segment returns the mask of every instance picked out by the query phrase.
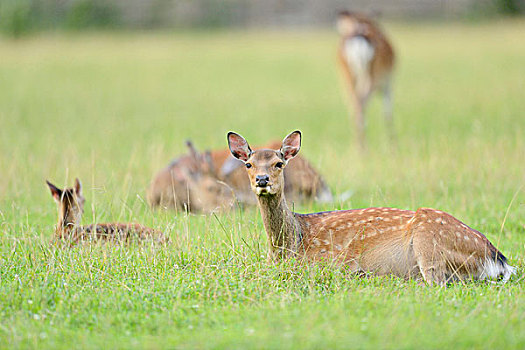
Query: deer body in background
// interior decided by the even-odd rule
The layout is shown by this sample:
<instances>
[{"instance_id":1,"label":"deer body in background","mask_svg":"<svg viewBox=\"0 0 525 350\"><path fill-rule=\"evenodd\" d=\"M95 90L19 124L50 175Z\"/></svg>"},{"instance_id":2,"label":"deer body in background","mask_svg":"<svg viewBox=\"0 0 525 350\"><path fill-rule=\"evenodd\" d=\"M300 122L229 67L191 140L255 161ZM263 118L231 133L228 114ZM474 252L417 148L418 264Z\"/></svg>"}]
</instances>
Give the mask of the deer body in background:
<instances>
[{"instance_id":1,"label":"deer body in background","mask_svg":"<svg viewBox=\"0 0 525 350\"><path fill-rule=\"evenodd\" d=\"M192 144L188 141L189 152L174 161L155 176L148 190L148 201L152 207L169 207L194 211L210 212L216 209L224 209L233 206L235 201L245 205L256 205L257 200L251 190L249 179L245 172L243 163L232 157L228 149L208 151L203 154L196 151ZM331 202L333 198L329 188L319 172L303 157L298 156L289 165L284 175L287 186L286 194L290 200L303 202L310 201ZM269 143L267 147L278 147L279 141Z\"/></svg>"},{"instance_id":2,"label":"deer body in background","mask_svg":"<svg viewBox=\"0 0 525 350\"><path fill-rule=\"evenodd\" d=\"M148 203L153 207L160 207L197 212L210 212L231 207L234 203L234 197L229 187L220 181L215 165L217 161L230 155L226 152L212 152L198 153L191 141L187 141L188 153L181 156L173 161L166 167L157 173L151 182L147 192Z\"/></svg>"},{"instance_id":3,"label":"deer body in background","mask_svg":"<svg viewBox=\"0 0 525 350\"><path fill-rule=\"evenodd\" d=\"M285 183L283 173L289 161L298 154L301 143L301 133L296 131L286 136L279 150L265 149L253 151L243 137L233 132L228 133L228 142L232 155L245 163L250 180L251 187L257 197L265 229L268 236L270 258L297 257L312 261L334 261L347 266L354 272L368 272L380 275L392 274L404 278L421 277L429 284L445 285L449 282L473 278L478 279L503 277L504 282L508 280L515 270L483 234L471 228L445 212L428 208L421 208L415 211L387 208L372 208L303 214L294 213L288 207L284 192Z\"/></svg>"},{"instance_id":4,"label":"deer body in background","mask_svg":"<svg viewBox=\"0 0 525 350\"><path fill-rule=\"evenodd\" d=\"M48 181L46 181L53 197L58 205L59 212L58 221L55 231L55 240L58 242L66 242L72 245L83 242L113 241L116 242L128 242L134 239L143 240L150 239L158 243L165 243L169 242L162 232L134 223L107 223L95 224L84 226L80 225L85 199L82 194L82 186L79 180L76 178L74 187L62 190L57 187Z\"/></svg>"},{"instance_id":5,"label":"deer body in background","mask_svg":"<svg viewBox=\"0 0 525 350\"><path fill-rule=\"evenodd\" d=\"M338 53L338 58L342 71L350 102L354 106L355 120L359 144L362 150L366 148L365 123L365 111L368 99L374 90L381 90L384 96L384 109L385 119L391 139L395 139L395 133L392 114L391 85L391 77L394 64L394 51L388 40L374 21L365 15L346 11L339 12L337 23L338 31L341 38Z\"/></svg>"}]
</instances>

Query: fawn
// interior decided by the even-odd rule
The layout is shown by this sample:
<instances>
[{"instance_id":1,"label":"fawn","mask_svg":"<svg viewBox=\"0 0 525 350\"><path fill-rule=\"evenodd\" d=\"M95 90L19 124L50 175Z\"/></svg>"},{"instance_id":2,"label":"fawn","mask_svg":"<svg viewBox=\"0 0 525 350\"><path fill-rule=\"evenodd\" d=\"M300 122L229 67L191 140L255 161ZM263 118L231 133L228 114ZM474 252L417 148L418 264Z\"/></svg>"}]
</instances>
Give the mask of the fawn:
<instances>
[{"instance_id":1,"label":"fawn","mask_svg":"<svg viewBox=\"0 0 525 350\"><path fill-rule=\"evenodd\" d=\"M55 240L60 241L66 241L72 245L77 243L86 242L108 241L127 242L133 239L152 239L158 243L165 243L169 242L162 232L138 224L128 223L112 223L94 224L86 226L80 225L85 199L82 194L82 185L78 178L75 181L74 187L70 188L60 189L48 181L46 181L53 197L58 205L59 212L58 221L55 231Z\"/></svg>"},{"instance_id":2,"label":"fawn","mask_svg":"<svg viewBox=\"0 0 525 350\"><path fill-rule=\"evenodd\" d=\"M362 150L366 149L365 134L365 110L368 99L374 90L380 89L383 93L385 118L391 139L395 140L395 133L392 116L391 83L391 77L394 64L394 52L391 45L376 23L370 18L362 14L347 11L343 11L338 14L337 27L341 38L338 53L338 59L348 92L349 100L353 103L359 144Z\"/></svg>"},{"instance_id":3,"label":"fawn","mask_svg":"<svg viewBox=\"0 0 525 350\"><path fill-rule=\"evenodd\" d=\"M484 235L461 222L449 214L435 209L423 208L414 211L391 208L372 208L300 214L289 211L285 197L283 172L290 160L297 156L301 145L301 131L294 131L284 139L279 150L263 149L253 151L243 137L233 132L228 133L228 142L232 155L245 163L252 190L257 196L261 214L268 238L270 258L298 257L313 261L329 260L346 265L355 273L369 272L379 275L392 274L404 278L421 277L429 284L445 285L449 282L471 278L478 279L502 277L506 282L516 270L507 264L507 260Z\"/></svg>"}]
</instances>

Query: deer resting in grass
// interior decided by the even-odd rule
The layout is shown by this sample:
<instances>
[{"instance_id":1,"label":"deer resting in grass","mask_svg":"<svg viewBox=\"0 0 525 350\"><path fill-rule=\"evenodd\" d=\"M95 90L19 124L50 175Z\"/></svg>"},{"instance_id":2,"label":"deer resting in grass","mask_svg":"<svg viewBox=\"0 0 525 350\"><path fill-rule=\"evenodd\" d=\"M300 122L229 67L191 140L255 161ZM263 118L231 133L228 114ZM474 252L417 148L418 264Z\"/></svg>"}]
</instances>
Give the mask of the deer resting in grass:
<instances>
[{"instance_id":1,"label":"deer resting in grass","mask_svg":"<svg viewBox=\"0 0 525 350\"><path fill-rule=\"evenodd\" d=\"M392 113L391 88L391 77L394 64L394 52L391 45L376 23L370 18L362 14L347 11L343 11L338 14L337 26L340 37L340 42L338 52L338 58L350 102L354 107L355 119L359 144L362 150L366 148L365 135L365 108L370 95L376 90L381 90L384 97L384 114L391 140L395 140L395 134Z\"/></svg>"},{"instance_id":2,"label":"deer resting in grass","mask_svg":"<svg viewBox=\"0 0 525 350\"><path fill-rule=\"evenodd\" d=\"M195 212L210 212L220 209L224 209L233 206L234 202L231 190L227 185L221 182L216 170L215 160L221 156L208 151L204 153L198 152L191 141L187 141L188 153L179 157L173 161L166 167L157 173L151 182L147 194L149 204L153 207L160 207L173 208L177 210L185 210Z\"/></svg>"},{"instance_id":3,"label":"deer resting in grass","mask_svg":"<svg viewBox=\"0 0 525 350\"><path fill-rule=\"evenodd\" d=\"M308 214L293 213L289 208L285 197L283 172L290 160L297 156L301 145L301 133L295 130L285 138L279 150L265 149L253 151L243 137L233 132L228 133L228 142L232 155L245 163L252 190L257 196L261 214L268 237L270 258L297 257L312 261L333 261L347 266L355 273L374 273L378 275L392 274L404 278L421 277L429 284L445 285L450 282L470 279L501 278L506 282L516 269L508 265L505 256L493 246L485 236L443 211L423 207L415 211L387 208L372 208L323 212Z\"/></svg>"},{"instance_id":4,"label":"deer resting in grass","mask_svg":"<svg viewBox=\"0 0 525 350\"><path fill-rule=\"evenodd\" d=\"M60 189L48 181L46 181L53 197L57 203L59 212L58 221L55 231L55 239L58 243L62 241L73 245L78 243L87 242L111 241L118 242L128 242L134 239L142 240L149 239L153 240L157 243L165 243L169 242L162 232L138 224L130 223L107 223L95 224L84 226L80 225L85 199L82 194L82 186L78 178L75 181L74 187L70 188Z\"/></svg>"}]
</instances>

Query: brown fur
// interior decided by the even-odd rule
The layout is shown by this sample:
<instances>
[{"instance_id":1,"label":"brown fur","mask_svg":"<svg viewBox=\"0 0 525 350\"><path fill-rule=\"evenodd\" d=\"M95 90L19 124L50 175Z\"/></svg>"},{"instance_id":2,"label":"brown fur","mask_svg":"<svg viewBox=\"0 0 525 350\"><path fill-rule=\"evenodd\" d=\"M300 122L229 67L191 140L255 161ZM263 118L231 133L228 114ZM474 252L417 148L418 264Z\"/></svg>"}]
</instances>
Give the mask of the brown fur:
<instances>
[{"instance_id":1,"label":"brown fur","mask_svg":"<svg viewBox=\"0 0 525 350\"><path fill-rule=\"evenodd\" d=\"M57 203L59 211L58 222L55 229L55 241L60 242L65 242L72 245L84 242L98 242L102 241L125 242L129 242L136 239L139 240L151 239L158 243L167 244L168 240L161 231L133 223L109 223L95 224L84 226L80 225L85 200L82 194L82 188L79 180L75 179L75 187L62 190L47 181L47 183L52 195Z\"/></svg>"},{"instance_id":2,"label":"brown fur","mask_svg":"<svg viewBox=\"0 0 525 350\"><path fill-rule=\"evenodd\" d=\"M195 150L192 144L188 141L189 152L175 160L155 175L147 192L147 197L149 204L153 207L161 207L198 212L211 212L217 209L223 209L233 206L233 196L229 187L220 181L216 171L217 168L214 162L222 159L223 155L218 152L208 152L201 154ZM228 153L224 152L227 157Z\"/></svg>"},{"instance_id":3,"label":"brown fur","mask_svg":"<svg viewBox=\"0 0 525 350\"><path fill-rule=\"evenodd\" d=\"M391 138L395 139L395 133L392 118L390 88L390 80L394 65L395 57L393 49L390 43L375 21L363 14L344 11L339 14L338 21L339 32L341 37L338 52L338 61L344 80L350 102L354 106L355 120L357 129L359 144L362 149L366 148L365 135L365 110L367 102L370 96L375 90L380 89L384 92L385 117ZM362 37L366 39L374 49L374 53L366 72L366 78L367 82L365 88L358 88L358 74L349 63L346 51L345 46L349 41L357 37Z\"/></svg>"},{"instance_id":4,"label":"brown fur","mask_svg":"<svg viewBox=\"0 0 525 350\"><path fill-rule=\"evenodd\" d=\"M242 137L234 133L228 133L230 147L244 148L245 157L240 159L245 162L252 189L257 195L263 221L268 237L270 258L291 257L301 257L311 261L332 261L348 266L353 272L368 272L380 275L392 274L404 278L421 277L430 284L435 283L442 285L452 281L484 277L487 262L493 262L506 279L514 270L506 264L506 259L483 234L467 226L448 214L435 209L423 208L414 211L391 208L371 208L304 214L294 213L289 209L284 194L283 169L288 161L298 153L300 146L300 133L296 131L285 138L279 151L267 149L252 151Z\"/></svg>"}]
</instances>

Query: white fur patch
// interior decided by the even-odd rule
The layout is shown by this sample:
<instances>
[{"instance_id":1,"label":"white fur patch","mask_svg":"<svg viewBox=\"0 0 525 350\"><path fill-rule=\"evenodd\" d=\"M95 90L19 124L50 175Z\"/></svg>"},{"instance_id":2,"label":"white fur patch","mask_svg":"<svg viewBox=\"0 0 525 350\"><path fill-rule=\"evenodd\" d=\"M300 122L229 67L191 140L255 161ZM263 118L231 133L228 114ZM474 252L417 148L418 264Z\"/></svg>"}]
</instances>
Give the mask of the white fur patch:
<instances>
[{"instance_id":1,"label":"white fur patch","mask_svg":"<svg viewBox=\"0 0 525 350\"><path fill-rule=\"evenodd\" d=\"M371 87L371 81L369 71L370 64L375 54L375 49L371 43L362 36L356 36L345 41L344 50L347 62L355 75L356 81L356 91L362 94L366 93Z\"/></svg>"},{"instance_id":2,"label":"white fur patch","mask_svg":"<svg viewBox=\"0 0 525 350\"><path fill-rule=\"evenodd\" d=\"M491 278L496 278L503 274L502 282L506 282L510 279L511 275L515 273L516 268L511 266L506 263L501 264L501 263L490 258L486 258L482 265L482 269L480 279Z\"/></svg>"}]
</instances>

